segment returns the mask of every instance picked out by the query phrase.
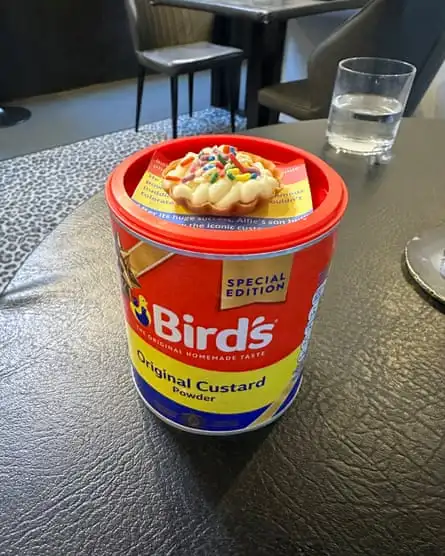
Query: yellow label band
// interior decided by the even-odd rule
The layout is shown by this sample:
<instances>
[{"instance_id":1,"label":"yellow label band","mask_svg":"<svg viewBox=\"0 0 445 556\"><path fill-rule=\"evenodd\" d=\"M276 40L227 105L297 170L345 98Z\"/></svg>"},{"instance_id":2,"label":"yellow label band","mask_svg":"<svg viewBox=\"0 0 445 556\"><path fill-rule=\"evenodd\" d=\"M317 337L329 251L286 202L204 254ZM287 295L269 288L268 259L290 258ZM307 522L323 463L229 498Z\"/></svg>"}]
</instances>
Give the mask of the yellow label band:
<instances>
[{"instance_id":1,"label":"yellow label band","mask_svg":"<svg viewBox=\"0 0 445 556\"><path fill-rule=\"evenodd\" d=\"M169 399L197 410L225 414L235 414L254 410L272 403L279 405L285 398L289 391L289 385L292 381L294 371L296 367L300 348L298 348L285 358L270 366L251 371L235 372L210 371L186 364L162 353L144 341L128 324L127 331L130 349L130 357L133 365L142 378L156 390Z\"/></svg>"}]
</instances>

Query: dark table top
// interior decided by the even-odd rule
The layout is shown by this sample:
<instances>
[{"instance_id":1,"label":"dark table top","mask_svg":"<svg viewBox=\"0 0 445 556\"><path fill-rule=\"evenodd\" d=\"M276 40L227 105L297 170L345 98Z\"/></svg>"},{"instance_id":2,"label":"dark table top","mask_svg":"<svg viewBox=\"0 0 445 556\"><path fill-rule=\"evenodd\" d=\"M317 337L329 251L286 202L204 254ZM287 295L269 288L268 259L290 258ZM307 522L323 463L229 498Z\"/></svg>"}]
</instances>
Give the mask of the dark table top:
<instances>
[{"instance_id":1,"label":"dark table top","mask_svg":"<svg viewBox=\"0 0 445 556\"><path fill-rule=\"evenodd\" d=\"M152 0L151 3L155 5L166 5L201 10L222 15L238 17L245 17L266 22L273 20L285 20L315 14L350 9L358 9L362 7L366 4L367 0L218 0L214 1L210 0Z\"/></svg>"},{"instance_id":2,"label":"dark table top","mask_svg":"<svg viewBox=\"0 0 445 556\"><path fill-rule=\"evenodd\" d=\"M444 315L407 280L401 263L405 242L417 232L443 221L445 200L443 143L445 139L445 121L412 120L403 122L391 164L371 169L360 160L328 156L346 178L352 200L339 232L338 249L314 331L302 389L291 409L273 426L245 436L223 439L193 436L170 429L149 413L139 400L130 378L110 227L102 194L91 199L61 224L34 252L10 285L0 304L0 438L0 502L1 506L0 555L74 556L307 555L436 555L445 554L445 487L443 478L445 467ZM301 145L316 153L322 152L325 121L266 128L252 132Z\"/></svg>"}]
</instances>

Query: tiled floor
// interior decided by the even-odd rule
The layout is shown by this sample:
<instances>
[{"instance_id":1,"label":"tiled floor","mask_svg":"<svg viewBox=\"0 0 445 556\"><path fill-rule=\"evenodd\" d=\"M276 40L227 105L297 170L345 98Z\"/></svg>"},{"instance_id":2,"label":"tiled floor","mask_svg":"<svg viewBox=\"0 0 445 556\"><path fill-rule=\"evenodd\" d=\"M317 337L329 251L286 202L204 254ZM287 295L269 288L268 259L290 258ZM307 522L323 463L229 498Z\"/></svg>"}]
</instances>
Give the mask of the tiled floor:
<instances>
[{"instance_id":1,"label":"tiled floor","mask_svg":"<svg viewBox=\"0 0 445 556\"><path fill-rule=\"evenodd\" d=\"M133 152L146 146L163 140L171 134L169 84L167 79L160 77L149 77L146 83L140 133L133 131L135 107L135 81L126 81L35 98L18 103L32 110L32 117L29 121L11 128L0 129L0 256L0 293L28 255L61 221L81 203L103 188L108 173L124 158ZM181 82L179 135L229 131L229 118L225 110L210 109L210 74L203 72L195 76L195 111L192 119L188 115L188 101L186 83ZM242 129L246 122L238 118L238 129Z\"/></svg>"},{"instance_id":2,"label":"tiled floor","mask_svg":"<svg viewBox=\"0 0 445 556\"><path fill-rule=\"evenodd\" d=\"M43 96L17 102L32 111L32 118L27 122L11 128L0 129L0 160L82 140L134 127L136 80L129 80L50 95ZM141 119L141 125L170 118L170 92L168 79L160 76L149 76L146 80ZM200 72L195 75L194 107L197 112L210 107L210 72ZM186 79L180 82L179 114L188 114L188 96Z\"/></svg>"},{"instance_id":3,"label":"tiled floor","mask_svg":"<svg viewBox=\"0 0 445 556\"><path fill-rule=\"evenodd\" d=\"M17 103L32 110L32 117L29 121L11 128L0 129L0 160L52 147L66 144L133 127L135 114L135 93L136 85L134 80L95 86L26 100ZM169 118L170 113L169 85L167 78L150 76L146 82L141 122L145 124ZM205 72L196 75L195 90L195 110L201 110L210 107L210 79ZM180 92L180 113L186 113L188 105L186 83L182 82Z\"/></svg>"},{"instance_id":4,"label":"tiled floor","mask_svg":"<svg viewBox=\"0 0 445 556\"><path fill-rule=\"evenodd\" d=\"M75 143L5 160L0 162L0 293L26 258L51 231L82 202L102 190L108 175L117 164L135 151L164 140L171 132L170 119L143 126L138 134L131 129L100 136ZM201 133L230 132L229 113L218 109L208 109L196 113L192 119L185 115L179 118L179 131L181 135L193 135ZM237 124L239 131L245 126L245 121L239 117Z\"/></svg>"}]
</instances>

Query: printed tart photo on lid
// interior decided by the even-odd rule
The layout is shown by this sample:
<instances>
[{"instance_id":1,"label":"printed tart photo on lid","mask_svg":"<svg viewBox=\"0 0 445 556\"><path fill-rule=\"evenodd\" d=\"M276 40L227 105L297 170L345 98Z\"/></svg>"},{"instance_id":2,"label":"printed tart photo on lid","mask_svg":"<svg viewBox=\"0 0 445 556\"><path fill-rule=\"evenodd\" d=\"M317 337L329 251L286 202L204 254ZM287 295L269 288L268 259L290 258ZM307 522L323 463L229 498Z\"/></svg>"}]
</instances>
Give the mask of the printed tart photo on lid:
<instances>
[{"instance_id":1,"label":"printed tart photo on lid","mask_svg":"<svg viewBox=\"0 0 445 556\"><path fill-rule=\"evenodd\" d=\"M189 152L182 158L171 162L164 170L162 174L164 189L177 204L194 213L220 216L243 215L249 214L262 204L268 203L282 190L281 173L274 163L260 156L247 152L239 150L232 146L224 145L203 148L199 153Z\"/></svg>"},{"instance_id":2,"label":"printed tart photo on lid","mask_svg":"<svg viewBox=\"0 0 445 556\"><path fill-rule=\"evenodd\" d=\"M210 135L183 138L160 143L152 147L150 156L145 159L146 166L141 162L141 174L134 178L136 185L129 192L134 211L138 207L155 217L165 231L169 223L189 228L188 237L194 234L193 230L223 231L241 233L289 224L306 218L312 214L314 207L305 158L295 149L286 145L242 135Z\"/></svg>"}]
</instances>

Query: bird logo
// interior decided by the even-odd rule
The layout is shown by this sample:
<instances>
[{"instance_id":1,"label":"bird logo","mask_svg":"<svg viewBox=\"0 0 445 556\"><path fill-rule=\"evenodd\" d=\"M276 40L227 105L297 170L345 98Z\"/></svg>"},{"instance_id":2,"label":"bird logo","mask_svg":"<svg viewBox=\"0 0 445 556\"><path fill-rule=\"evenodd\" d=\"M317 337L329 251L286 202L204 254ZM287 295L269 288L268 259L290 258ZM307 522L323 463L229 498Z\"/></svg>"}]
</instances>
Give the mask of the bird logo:
<instances>
[{"instance_id":1,"label":"bird logo","mask_svg":"<svg viewBox=\"0 0 445 556\"><path fill-rule=\"evenodd\" d=\"M151 318L147 308L147 302L144 296L140 295L137 298L133 297L130 303L130 307L132 312L142 326L147 327L151 324Z\"/></svg>"}]
</instances>

